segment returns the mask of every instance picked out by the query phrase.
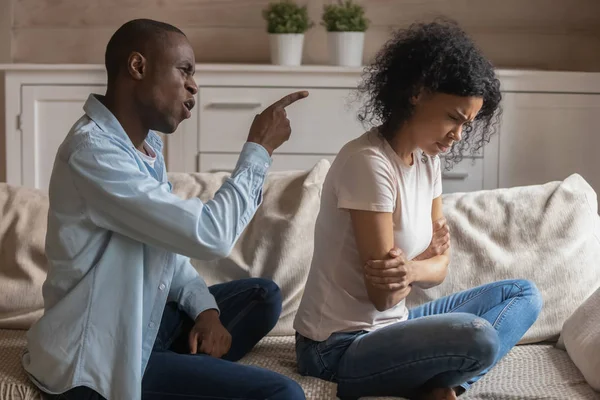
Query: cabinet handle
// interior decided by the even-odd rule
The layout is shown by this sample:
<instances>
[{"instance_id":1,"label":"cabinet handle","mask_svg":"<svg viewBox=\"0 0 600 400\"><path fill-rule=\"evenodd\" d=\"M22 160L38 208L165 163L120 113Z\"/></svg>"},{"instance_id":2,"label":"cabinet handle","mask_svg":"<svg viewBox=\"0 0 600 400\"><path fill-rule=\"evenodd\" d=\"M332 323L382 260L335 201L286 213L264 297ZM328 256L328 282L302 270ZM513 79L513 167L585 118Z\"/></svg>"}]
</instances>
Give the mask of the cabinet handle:
<instances>
[{"instance_id":1,"label":"cabinet handle","mask_svg":"<svg viewBox=\"0 0 600 400\"><path fill-rule=\"evenodd\" d=\"M207 172L212 173L222 173L220 172L231 173L229 174L233 173L233 169L212 169Z\"/></svg>"},{"instance_id":2,"label":"cabinet handle","mask_svg":"<svg viewBox=\"0 0 600 400\"><path fill-rule=\"evenodd\" d=\"M442 179L459 180L464 180L468 178L469 174L466 172L446 172L442 173Z\"/></svg>"},{"instance_id":3,"label":"cabinet handle","mask_svg":"<svg viewBox=\"0 0 600 400\"><path fill-rule=\"evenodd\" d=\"M220 109L254 109L259 108L263 105L259 102L212 102L207 104L207 108Z\"/></svg>"}]
</instances>

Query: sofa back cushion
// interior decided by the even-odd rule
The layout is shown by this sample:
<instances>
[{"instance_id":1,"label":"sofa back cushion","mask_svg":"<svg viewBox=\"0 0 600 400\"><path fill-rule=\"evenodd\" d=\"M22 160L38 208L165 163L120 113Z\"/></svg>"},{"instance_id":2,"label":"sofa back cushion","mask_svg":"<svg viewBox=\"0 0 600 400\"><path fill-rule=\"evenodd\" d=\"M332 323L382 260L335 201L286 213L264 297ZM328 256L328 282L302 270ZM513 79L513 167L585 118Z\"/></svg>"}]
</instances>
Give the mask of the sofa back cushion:
<instances>
[{"instance_id":1,"label":"sofa back cushion","mask_svg":"<svg viewBox=\"0 0 600 400\"><path fill-rule=\"evenodd\" d=\"M427 290L414 290L408 298L408 306L419 304L455 292L497 280L519 278L532 280L542 293L544 304L540 317L520 343L527 343L558 339L563 323L585 299L589 297L600 285L600 224L596 194L588 183L579 175L574 174L562 181L540 185L444 195L444 212L450 226L452 246L451 262L446 280L440 286Z\"/></svg>"},{"instance_id":2,"label":"sofa back cushion","mask_svg":"<svg viewBox=\"0 0 600 400\"><path fill-rule=\"evenodd\" d=\"M42 315L43 303L41 288L46 275L47 265L44 249L48 204L48 199L46 194L38 190L11 186L0 182L0 329L26 329Z\"/></svg>"},{"instance_id":3,"label":"sofa back cushion","mask_svg":"<svg viewBox=\"0 0 600 400\"><path fill-rule=\"evenodd\" d=\"M415 289L408 300L410 307L445 295L500 279L521 278L534 280L543 295L545 304L539 319L526 335L521 343L556 340L564 322L583 301L600 286L600 262L599 223L596 194L580 175L573 175L562 181L533 186L444 195L444 210L451 228L453 244L452 258L447 279L442 285L428 290ZM275 280L283 291L283 308L281 319L271 334L278 335L293 334L292 324L303 290L312 259L314 226L319 208L321 187L330 165L325 159L309 171L271 172L265 184L263 203L241 236L231 255L225 259L211 262L192 260L193 264L210 285L246 277L265 277ZM44 247L48 201L42 191L0 184L0 329L27 329L43 312L41 290L47 268ZM169 177L175 193L184 198L196 196L206 201L212 197L227 177L226 173L171 173Z\"/></svg>"},{"instance_id":4,"label":"sofa back cushion","mask_svg":"<svg viewBox=\"0 0 600 400\"><path fill-rule=\"evenodd\" d=\"M223 260L211 262L192 260L193 264L209 285L247 277L262 277L272 279L280 286L283 297L283 305L280 320L271 333L273 335L286 335L293 334L292 323L301 298L312 258L314 229L320 201L320 193L322 184L330 165L328 161L322 160L309 171L274 172L269 174L264 186L263 202L239 239L230 256ZM172 173L169 177L174 193L185 198L197 196L206 201L213 197L215 193L228 175L224 173L197 173L193 174L181 173Z\"/></svg>"}]
</instances>

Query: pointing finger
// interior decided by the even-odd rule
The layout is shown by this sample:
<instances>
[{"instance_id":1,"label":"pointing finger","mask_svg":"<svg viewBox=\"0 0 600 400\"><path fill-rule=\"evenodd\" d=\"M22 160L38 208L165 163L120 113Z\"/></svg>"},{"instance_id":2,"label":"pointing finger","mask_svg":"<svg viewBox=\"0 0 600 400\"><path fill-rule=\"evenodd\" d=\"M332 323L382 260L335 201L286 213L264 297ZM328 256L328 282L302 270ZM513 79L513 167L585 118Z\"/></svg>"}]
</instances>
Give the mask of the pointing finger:
<instances>
[{"instance_id":1,"label":"pointing finger","mask_svg":"<svg viewBox=\"0 0 600 400\"><path fill-rule=\"evenodd\" d=\"M297 101L307 97L308 95L308 91L300 91L293 93L289 94L277 101L277 102L273 103L272 107L280 107L284 108L292 104Z\"/></svg>"}]
</instances>

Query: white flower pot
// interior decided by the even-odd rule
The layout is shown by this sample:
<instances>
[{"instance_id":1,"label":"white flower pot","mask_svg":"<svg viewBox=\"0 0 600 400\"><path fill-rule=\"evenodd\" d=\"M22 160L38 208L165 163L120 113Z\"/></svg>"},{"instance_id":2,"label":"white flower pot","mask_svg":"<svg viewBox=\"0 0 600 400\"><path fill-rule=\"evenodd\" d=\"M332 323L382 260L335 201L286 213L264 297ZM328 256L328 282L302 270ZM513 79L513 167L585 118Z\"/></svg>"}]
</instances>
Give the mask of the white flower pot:
<instances>
[{"instance_id":1,"label":"white flower pot","mask_svg":"<svg viewBox=\"0 0 600 400\"><path fill-rule=\"evenodd\" d=\"M358 67L362 66L363 51L364 45L364 32L328 32L328 44L331 63L335 65L353 67Z\"/></svg>"},{"instance_id":2,"label":"white flower pot","mask_svg":"<svg viewBox=\"0 0 600 400\"><path fill-rule=\"evenodd\" d=\"M303 52L304 34L269 34L270 42L270 52L272 64L290 66L296 66L301 65Z\"/></svg>"}]
</instances>

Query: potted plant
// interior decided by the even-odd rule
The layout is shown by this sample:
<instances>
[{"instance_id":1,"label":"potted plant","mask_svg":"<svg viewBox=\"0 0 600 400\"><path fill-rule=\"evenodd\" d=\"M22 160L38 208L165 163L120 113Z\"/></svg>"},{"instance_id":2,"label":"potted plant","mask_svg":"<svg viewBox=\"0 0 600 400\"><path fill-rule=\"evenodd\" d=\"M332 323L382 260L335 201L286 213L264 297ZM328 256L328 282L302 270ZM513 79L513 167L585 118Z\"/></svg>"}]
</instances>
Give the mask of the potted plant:
<instances>
[{"instance_id":1,"label":"potted plant","mask_svg":"<svg viewBox=\"0 0 600 400\"><path fill-rule=\"evenodd\" d=\"M370 21L365 17L364 8L360 5L353 2L353 0L339 0L337 3L324 5L324 11L322 17L322 24L326 29L328 33L328 45L332 64L336 65L356 67L362 65L365 32L369 25Z\"/></svg>"},{"instance_id":2,"label":"potted plant","mask_svg":"<svg viewBox=\"0 0 600 400\"><path fill-rule=\"evenodd\" d=\"M283 1L271 2L263 11L263 16L267 23L267 31L269 35L271 55L271 63L281 65L300 65L302 60L303 47L304 41L304 33L314 25L310 20L308 14L307 7L299 5L292 0L281 0Z\"/></svg>"}]
</instances>

